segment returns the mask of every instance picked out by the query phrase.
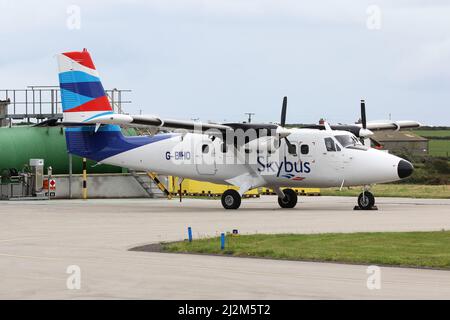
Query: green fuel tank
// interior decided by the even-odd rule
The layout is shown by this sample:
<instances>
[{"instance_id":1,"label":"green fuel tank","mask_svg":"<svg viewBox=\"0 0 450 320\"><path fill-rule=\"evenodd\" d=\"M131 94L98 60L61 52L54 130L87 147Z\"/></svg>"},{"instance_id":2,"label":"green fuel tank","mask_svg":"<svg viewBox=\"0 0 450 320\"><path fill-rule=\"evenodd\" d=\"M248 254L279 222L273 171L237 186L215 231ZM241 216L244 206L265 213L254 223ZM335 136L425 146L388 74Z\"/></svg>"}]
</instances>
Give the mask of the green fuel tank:
<instances>
[{"instance_id":1,"label":"green fuel tank","mask_svg":"<svg viewBox=\"0 0 450 320\"><path fill-rule=\"evenodd\" d=\"M29 164L29 159L44 159L44 168L51 166L53 170L53 174L69 174L69 157L66 146L64 129L60 127L44 127L22 126L10 127L6 127L0 128L0 172L13 168L20 171ZM108 165L98 164L94 161L87 160L87 169L88 173L119 173L123 172L123 168ZM82 173L82 159L77 156L73 156L73 174ZM122 132L126 135L133 135L135 130L129 130Z\"/></svg>"}]
</instances>

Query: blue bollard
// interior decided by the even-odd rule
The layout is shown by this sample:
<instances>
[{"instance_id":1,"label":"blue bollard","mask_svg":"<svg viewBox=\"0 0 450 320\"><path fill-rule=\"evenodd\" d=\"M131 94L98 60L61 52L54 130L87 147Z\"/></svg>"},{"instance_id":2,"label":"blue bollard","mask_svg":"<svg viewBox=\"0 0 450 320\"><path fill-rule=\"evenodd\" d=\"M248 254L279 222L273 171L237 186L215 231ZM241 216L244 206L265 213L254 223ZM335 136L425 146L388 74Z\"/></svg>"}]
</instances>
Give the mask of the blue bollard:
<instances>
[{"instance_id":1,"label":"blue bollard","mask_svg":"<svg viewBox=\"0 0 450 320\"><path fill-rule=\"evenodd\" d=\"M224 250L225 246L225 233L221 233L221 250Z\"/></svg>"},{"instance_id":2,"label":"blue bollard","mask_svg":"<svg viewBox=\"0 0 450 320\"><path fill-rule=\"evenodd\" d=\"M192 231L191 227L188 227L188 236L189 242L192 242Z\"/></svg>"}]
</instances>

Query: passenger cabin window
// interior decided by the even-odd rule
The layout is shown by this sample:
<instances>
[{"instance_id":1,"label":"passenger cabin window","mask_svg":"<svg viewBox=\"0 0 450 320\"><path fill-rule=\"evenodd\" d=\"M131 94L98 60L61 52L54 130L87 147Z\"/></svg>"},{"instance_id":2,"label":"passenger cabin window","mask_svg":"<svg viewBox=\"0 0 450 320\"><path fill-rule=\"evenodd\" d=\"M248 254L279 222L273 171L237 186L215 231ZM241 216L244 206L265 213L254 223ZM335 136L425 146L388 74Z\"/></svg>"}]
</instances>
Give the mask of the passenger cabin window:
<instances>
[{"instance_id":1,"label":"passenger cabin window","mask_svg":"<svg viewBox=\"0 0 450 320\"><path fill-rule=\"evenodd\" d=\"M203 145L202 146L202 152L205 154L209 152L209 145L205 144Z\"/></svg>"},{"instance_id":2,"label":"passenger cabin window","mask_svg":"<svg viewBox=\"0 0 450 320\"><path fill-rule=\"evenodd\" d=\"M289 154L296 155L297 153L297 149L296 145L290 144L286 145L288 146L288 150Z\"/></svg>"},{"instance_id":3,"label":"passenger cabin window","mask_svg":"<svg viewBox=\"0 0 450 320\"><path fill-rule=\"evenodd\" d=\"M325 144L327 151L332 152L333 152L337 151L335 142L334 141L332 138L325 138L324 141L325 139Z\"/></svg>"},{"instance_id":4,"label":"passenger cabin window","mask_svg":"<svg viewBox=\"0 0 450 320\"><path fill-rule=\"evenodd\" d=\"M304 154L305 155L309 153L309 145L305 144L303 144L303 146L302 144L300 148L301 150L301 154Z\"/></svg>"}]
</instances>

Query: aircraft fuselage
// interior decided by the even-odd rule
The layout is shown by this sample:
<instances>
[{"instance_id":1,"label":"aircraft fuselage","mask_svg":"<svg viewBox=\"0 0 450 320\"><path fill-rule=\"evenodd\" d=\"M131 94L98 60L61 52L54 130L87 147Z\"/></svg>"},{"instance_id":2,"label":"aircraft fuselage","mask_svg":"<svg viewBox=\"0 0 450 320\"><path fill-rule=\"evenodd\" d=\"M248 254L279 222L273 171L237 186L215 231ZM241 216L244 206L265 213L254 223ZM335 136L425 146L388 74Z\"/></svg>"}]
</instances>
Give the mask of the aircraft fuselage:
<instances>
[{"instance_id":1,"label":"aircraft fuselage","mask_svg":"<svg viewBox=\"0 0 450 320\"><path fill-rule=\"evenodd\" d=\"M338 134L349 135L349 132L330 131L310 129L298 129L288 137L290 144L295 146L295 152L290 152L286 142L282 139L277 148L270 152L266 148L241 146L238 151L231 145L224 146L223 139L214 139L207 135L198 133L172 134L162 134L163 139L105 159L101 162L139 170L152 171L159 173L204 181L229 184L231 179L252 172L258 174L264 181L266 186L301 187L324 187L366 185L400 180L398 165L402 159L386 152L362 146L344 147L334 138ZM334 149L326 146L326 139L333 139Z\"/></svg>"}]
</instances>

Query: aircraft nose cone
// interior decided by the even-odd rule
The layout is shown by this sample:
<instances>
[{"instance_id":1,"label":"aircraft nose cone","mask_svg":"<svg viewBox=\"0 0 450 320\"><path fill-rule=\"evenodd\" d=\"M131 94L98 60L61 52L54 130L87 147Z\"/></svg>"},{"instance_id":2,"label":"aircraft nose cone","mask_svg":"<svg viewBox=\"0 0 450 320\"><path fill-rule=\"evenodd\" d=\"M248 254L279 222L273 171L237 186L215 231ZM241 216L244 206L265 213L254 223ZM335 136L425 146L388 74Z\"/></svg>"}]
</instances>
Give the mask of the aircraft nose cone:
<instances>
[{"instance_id":1,"label":"aircraft nose cone","mask_svg":"<svg viewBox=\"0 0 450 320\"><path fill-rule=\"evenodd\" d=\"M412 174L414 168L412 164L409 162L404 160L400 160L398 164L398 169L397 167L398 175L401 179L408 177Z\"/></svg>"}]
</instances>

